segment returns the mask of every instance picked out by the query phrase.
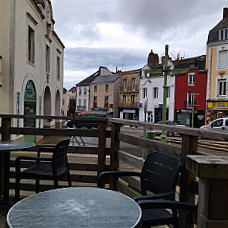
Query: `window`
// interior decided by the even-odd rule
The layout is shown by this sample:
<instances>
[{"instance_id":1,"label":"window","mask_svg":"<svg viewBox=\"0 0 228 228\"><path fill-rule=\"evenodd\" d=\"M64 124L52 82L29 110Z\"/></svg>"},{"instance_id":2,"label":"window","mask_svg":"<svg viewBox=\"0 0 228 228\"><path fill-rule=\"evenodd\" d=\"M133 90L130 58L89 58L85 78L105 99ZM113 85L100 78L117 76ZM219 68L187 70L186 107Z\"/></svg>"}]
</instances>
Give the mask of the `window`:
<instances>
[{"instance_id":1,"label":"window","mask_svg":"<svg viewBox=\"0 0 228 228\"><path fill-rule=\"evenodd\" d=\"M131 104L134 105L135 105L135 95L131 95Z\"/></svg>"},{"instance_id":2,"label":"window","mask_svg":"<svg viewBox=\"0 0 228 228\"><path fill-rule=\"evenodd\" d=\"M123 104L125 107L126 103L126 95L123 95Z\"/></svg>"},{"instance_id":3,"label":"window","mask_svg":"<svg viewBox=\"0 0 228 228\"><path fill-rule=\"evenodd\" d=\"M109 96L105 96L104 107L104 108L108 108L109 98Z\"/></svg>"},{"instance_id":4,"label":"window","mask_svg":"<svg viewBox=\"0 0 228 228\"><path fill-rule=\"evenodd\" d=\"M86 99L84 99L84 110L86 107Z\"/></svg>"},{"instance_id":5,"label":"window","mask_svg":"<svg viewBox=\"0 0 228 228\"><path fill-rule=\"evenodd\" d=\"M35 61L35 32L29 25L28 30L28 61L32 63L36 62Z\"/></svg>"},{"instance_id":6,"label":"window","mask_svg":"<svg viewBox=\"0 0 228 228\"><path fill-rule=\"evenodd\" d=\"M93 108L97 108L97 96L94 96L93 101Z\"/></svg>"},{"instance_id":7,"label":"window","mask_svg":"<svg viewBox=\"0 0 228 228\"><path fill-rule=\"evenodd\" d=\"M79 95L81 95L81 88L79 88Z\"/></svg>"},{"instance_id":8,"label":"window","mask_svg":"<svg viewBox=\"0 0 228 228\"><path fill-rule=\"evenodd\" d=\"M167 96L165 97L170 98L170 87L167 87Z\"/></svg>"},{"instance_id":9,"label":"window","mask_svg":"<svg viewBox=\"0 0 228 228\"><path fill-rule=\"evenodd\" d=\"M60 58L61 57L57 56L57 79L60 79Z\"/></svg>"},{"instance_id":10,"label":"window","mask_svg":"<svg viewBox=\"0 0 228 228\"><path fill-rule=\"evenodd\" d=\"M81 107L81 99L79 99L79 107Z\"/></svg>"},{"instance_id":11,"label":"window","mask_svg":"<svg viewBox=\"0 0 228 228\"><path fill-rule=\"evenodd\" d=\"M154 94L154 98L158 98L158 89L159 88L155 87L153 89Z\"/></svg>"},{"instance_id":12,"label":"window","mask_svg":"<svg viewBox=\"0 0 228 228\"><path fill-rule=\"evenodd\" d=\"M195 73L189 73L188 76L188 85L192 85L190 86L194 85L195 79L194 81L195 77Z\"/></svg>"},{"instance_id":13,"label":"window","mask_svg":"<svg viewBox=\"0 0 228 228\"><path fill-rule=\"evenodd\" d=\"M94 86L94 92L97 92L97 86Z\"/></svg>"},{"instance_id":14,"label":"window","mask_svg":"<svg viewBox=\"0 0 228 228\"><path fill-rule=\"evenodd\" d=\"M227 40L228 38L228 29L226 28L224 28L220 30L220 40Z\"/></svg>"},{"instance_id":15,"label":"window","mask_svg":"<svg viewBox=\"0 0 228 228\"><path fill-rule=\"evenodd\" d=\"M193 108L194 100L194 93L192 92L188 92L187 95L187 107L191 108L192 106Z\"/></svg>"},{"instance_id":16,"label":"window","mask_svg":"<svg viewBox=\"0 0 228 228\"><path fill-rule=\"evenodd\" d=\"M218 95L221 96L225 96L226 94L226 79L221 79L219 80L218 81Z\"/></svg>"},{"instance_id":17,"label":"window","mask_svg":"<svg viewBox=\"0 0 228 228\"><path fill-rule=\"evenodd\" d=\"M85 87L84 89L84 95L88 94L87 93L87 89Z\"/></svg>"},{"instance_id":18,"label":"window","mask_svg":"<svg viewBox=\"0 0 228 228\"><path fill-rule=\"evenodd\" d=\"M212 128L217 127L222 127L223 125L223 119L219 119L221 120L218 120L212 123L211 126Z\"/></svg>"},{"instance_id":19,"label":"window","mask_svg":"<svg viewBox=\"0 0 228 228\"><path fill-rule=\"evenodd\" d=\"M228 63L227 58L227 50L223 51L219 51L219 60L218 58L219 63L218 66L219 64L219 69L223 69L227 68L227 64L228 66L227 61Z\"/></svg>"},{"instance_id":20,"label":"window","mask_svg":"<svg viewBox=\"0 0 228 228\"><path fill-rule=\"evenodd\" d=\"M50 48L47 44L46 46L46 71L49 72L50 72Z\"/></svg>"},{"instance_id":21,"label":"window","mask_svg":"<svg viewBox=\"0 0 228 228\"><path fill-rule=\"evenodd\" d=\"M124 91L128 90L127 89L127 79L124 79L123 81Z\"/></svg>"},{"instance_id":22,"label":"window","mask_svg":"<svg viewBox=\"0 0 228 228\"><path fill-rule=\"evenodd\" d=\"M143 98L146 98L147 96L147 88L143 88Z\"/></svg>"},{"instance_id":23,"label":"window","mask_svg":"<svg viewBox=\"0 0 228 228\"><path fill-rule=\"evenodd\" d=\"M105 91L108 92L109 90L109 85L107 83L105 86Z\"/></svg>"},{"instance_id":24,"label":"window","mask_svg":"<svg viewBox=\"0 0 228 228\"><path fill-rule=\"evenodd\" d=\"M136 87L136 82L135 78L132 78L132 91L135 91Z\"/></svg>"}]
</instances>

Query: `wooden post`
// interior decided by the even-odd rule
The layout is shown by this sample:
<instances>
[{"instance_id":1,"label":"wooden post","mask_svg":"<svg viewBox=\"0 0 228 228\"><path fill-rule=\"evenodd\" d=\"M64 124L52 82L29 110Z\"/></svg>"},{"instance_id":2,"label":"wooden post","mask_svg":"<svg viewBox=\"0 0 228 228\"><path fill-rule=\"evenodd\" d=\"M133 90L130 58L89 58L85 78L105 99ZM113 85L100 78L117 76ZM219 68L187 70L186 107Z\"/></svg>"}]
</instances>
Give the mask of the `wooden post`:
<instances>
[{"instance_id":1,"label":"wooden post","mask_svg":"<svg viewBox=\"0 0 228 228\"><path fill-rule=\"evenodd\" d=\"M0 180L2 181L0 187L0 194L2 195L4 191L5 190L1 187L4 186L8 183L3 184L3 181L9 178L9 176L8 169L10 168L5 165L8 164L10 157L9 153L5 152L7 153L0 153ZM9 117L5 117L7 118L2 118L2 135L1 140L4 141L10 141L10 136L11 118ZM5 173L6 176L7 174L7 177L5 177L1 176ZM5 170L5 171L3 170L4 168ZM4 166L3 164L4 162Z\"/></svg>"},{"instance_id":2,"label":"wooden post","mask_svg":"<svg viewBox=\"0 0 228 228\"><path fill-rule=\"evenodd\" d=\"M98 139L99 137L98 146L98 166L97 175L99 175L103 170L104 172L105 167L106 153L105 155L106 143L106 132L107 122L101 122L99 123L98 132Z\"/></svg>"},{"instance_id":3,"label":"wooden post","mask_svg":"<svg viewBox=\"0 0 228 228\"><path fill-rule=\"evenodd\" d=\"M120 130L120 125L118 124L113 123L112 125L111 136L111 143L110 160L110 170L117 170L119 166L118 151L120 146L120 142L118 137ZM110 188L112 189L116 189L116 183L117 179L115 178L111 178L110 181Z\"/></svg>"},{"instance_id":4,"label":"wooden post","mask_svg":"<svg viewBox=\"0 0 228 228\"><path fill-rule=\"evenodd\" d=\"M3 130L2 135L2 141L10 141L10 132L11 122L11 118L9 117L4 117L6 118L2 118L2 132Z\"/></svg>"},{"instance_id":5,"label":"wooden post","mask_svg":"<svg viewBox=\"0 0 228 228\"><path fill-rule=\"evenodd\" d=\"M196 176L194 176L186 170L185 166L186 160L186 156L189 154L193 154L197 151L198 145L198 137L193 136L183 135L182 138L182 148L181 159L183 163L181 172L180 185L180 201L188 202L190 203L194 203L195 201L195 197L193 193L191 191L191 185L193 179L194 181L195 177ZM193 226L191 223L191 218L187 216L185 212L180 212L180 227L187 228L192 228Z\"/></svg>"},{"instance_id":6,"label":"wooden post","mask_svg":"<svg viewBox=\"0 0 228 228\"><path fill-rule=\"evenodd\" d=\"M186 165L187 169L199 177L199 189L198 212L197 227L212 228L222 228L228 227L228 172L228 156L214 156L192 155L188 155Z\"/></svg>"}]
</instances>

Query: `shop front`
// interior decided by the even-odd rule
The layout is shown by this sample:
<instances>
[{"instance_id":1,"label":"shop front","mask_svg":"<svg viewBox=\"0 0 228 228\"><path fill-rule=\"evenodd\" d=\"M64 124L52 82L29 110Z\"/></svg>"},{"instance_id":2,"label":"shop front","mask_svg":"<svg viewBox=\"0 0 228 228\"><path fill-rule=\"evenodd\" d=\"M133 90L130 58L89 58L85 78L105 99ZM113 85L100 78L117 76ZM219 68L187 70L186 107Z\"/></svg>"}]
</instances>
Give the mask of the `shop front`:
<instances>
[{"instance_id":1,"label":"shop front","mask_svg":"<svg viewBox=\"0 0 228 228\"><path fill-rule=\"evenodd\" d=\"M223 117L227 117L228 115L228 101L226 100L222 101L207 101L207 107L206 120L206 124L208 124L213 120Z\"/></svg>"}]
</instances>

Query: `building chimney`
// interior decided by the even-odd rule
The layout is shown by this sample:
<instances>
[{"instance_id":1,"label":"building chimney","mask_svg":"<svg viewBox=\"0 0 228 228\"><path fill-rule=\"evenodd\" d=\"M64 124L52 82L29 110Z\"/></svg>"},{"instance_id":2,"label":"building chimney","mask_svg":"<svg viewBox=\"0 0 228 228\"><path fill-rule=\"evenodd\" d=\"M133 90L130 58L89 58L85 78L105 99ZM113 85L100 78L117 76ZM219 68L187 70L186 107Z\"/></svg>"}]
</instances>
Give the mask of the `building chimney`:
<instances>
[{"instance_id":1,"label":"building chimney","mask_svg":"<svg viewBox=\"0 0 228 228\"><path fill-rule=\"evenodd\" d=\"M152 68L157 67L159 62L159 59L158 54L155 54L152 49L151 52L150 52L148 57L148 61L147 65Z\"/></svg>"},{"instance_id":2,"label":"building chimney","mask_svg":"<svg viewBox=\"0 0 228 228\"><path fill-rule=\"evenodd\" d=\"M223 8L223 19L224 19L228 17L228 8Z\"/></svg>"}]
</instances>

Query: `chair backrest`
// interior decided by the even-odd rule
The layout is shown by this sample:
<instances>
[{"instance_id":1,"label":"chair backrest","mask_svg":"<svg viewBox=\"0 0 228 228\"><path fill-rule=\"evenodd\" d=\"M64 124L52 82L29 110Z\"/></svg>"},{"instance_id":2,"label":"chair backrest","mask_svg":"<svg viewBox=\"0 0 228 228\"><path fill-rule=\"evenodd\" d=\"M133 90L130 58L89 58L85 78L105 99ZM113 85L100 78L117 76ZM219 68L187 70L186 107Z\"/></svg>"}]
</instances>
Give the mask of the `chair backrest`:
<instances>
[{"instance_id":1,"label":"chair backrest","mask_svg":"<svg viewBox=\"0 0 228 228\"><path fill-rule=\"evenodd\" d=\"M66 153L67 151L70 140L71 139L65 139L67 140L62 140L56 144L55 149L52 156L52 161L53 169L58 169L63 167L67 167L68 164L67 153Z\"/></svg>"},{"instance_id":2,"label":"chair backrest","mask_svg":"<svg viewBox=\"0 0 228 228\"><path fill-rule=\"evenodd\" d=\"M176 186L180 170L181 164L180 159L163 153L153 152L147 156L143 166L142 172L141 183L142 195L146 195L148 191L152 192L156 194L161 193L168 192L173 190L174 191Z\"/></svg>"}]
</instances>

